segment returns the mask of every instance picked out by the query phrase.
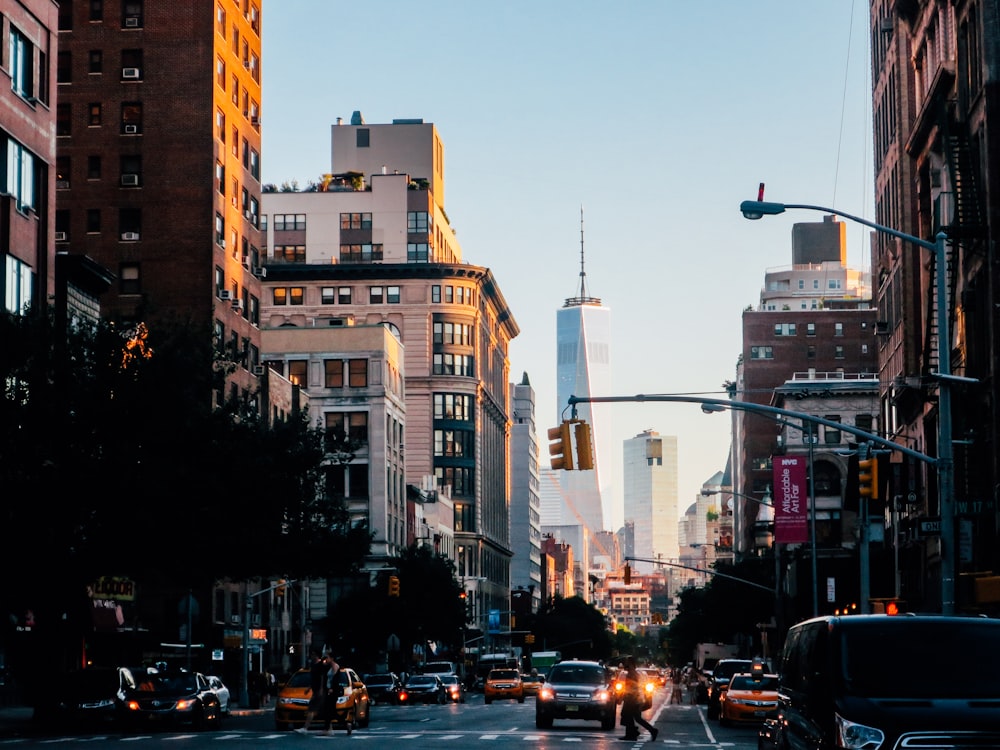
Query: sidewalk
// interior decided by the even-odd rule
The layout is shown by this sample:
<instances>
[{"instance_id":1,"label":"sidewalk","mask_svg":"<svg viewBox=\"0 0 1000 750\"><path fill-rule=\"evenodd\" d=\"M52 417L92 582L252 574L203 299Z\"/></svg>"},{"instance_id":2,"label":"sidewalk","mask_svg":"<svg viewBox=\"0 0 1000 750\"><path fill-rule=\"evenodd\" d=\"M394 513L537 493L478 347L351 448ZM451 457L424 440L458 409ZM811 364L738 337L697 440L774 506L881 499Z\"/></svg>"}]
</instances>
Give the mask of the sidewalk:
<instances>
[{"instance_id":1,"label":"sidewalk","mask_svg":"<svg viewBox=\"0 0 1000 750\"><path fill-rule=\"evenodd\" d=\"M4 737L19 736L36 732L46 727L34 723L33 708L29 706L0 706L0 736ZM227 718L265 715L273 710L273 704L260 708L242 708L234 703Z\"/></svg>"}]
</instances>

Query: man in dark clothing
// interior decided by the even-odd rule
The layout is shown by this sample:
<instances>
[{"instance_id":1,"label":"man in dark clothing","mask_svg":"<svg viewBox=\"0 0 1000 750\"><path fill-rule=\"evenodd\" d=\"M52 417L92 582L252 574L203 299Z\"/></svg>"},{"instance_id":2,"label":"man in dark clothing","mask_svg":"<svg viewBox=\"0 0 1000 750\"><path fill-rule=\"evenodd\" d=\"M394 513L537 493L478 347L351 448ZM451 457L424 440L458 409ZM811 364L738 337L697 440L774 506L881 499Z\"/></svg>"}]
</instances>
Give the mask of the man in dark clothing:
<instances>
[{"instance_id":1,"label":"man in dark clothing","mask_svg":"<svg viewBox=\"0 0 1000 750\"><path fill-rule=\"evenodd\" d=\"M658 735L658 730L654 727L643 717L641 712L644 701L641 693L642 687L634 658L630 657L625 662L625 678L624 697L621 710L621 724L626 728L625 740L637 740L639 735L636 724L643 726L650 734L654 742Z\"/></svg>"},{"instance_id":2,"label":"man in dark clothing","mask_svg":"<svg viewBox=\"0 0 1000 750\"><path fill-rule=\"evenodd\" d=\"M306 717L303 727L297 728L297 732L304 733L308 731L312 722L322 714L326 691L326 680L330 665L325 653L321 654L318 649L312 649L311 653L312 661L310 668L310 682L311 694L306 713Z\"/></svg>"}]
</instances>

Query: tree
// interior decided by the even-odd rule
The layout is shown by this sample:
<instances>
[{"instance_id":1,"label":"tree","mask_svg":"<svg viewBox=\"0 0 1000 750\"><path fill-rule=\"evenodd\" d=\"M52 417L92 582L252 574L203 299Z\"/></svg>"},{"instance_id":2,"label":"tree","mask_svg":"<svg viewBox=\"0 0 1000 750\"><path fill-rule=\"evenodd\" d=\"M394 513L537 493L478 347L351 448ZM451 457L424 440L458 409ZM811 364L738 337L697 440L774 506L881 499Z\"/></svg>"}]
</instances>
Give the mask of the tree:
<instances>
[{"instance_id":1,"label":"tree","mask_svg":"<svg viewBox=\"0 0 1000 750\"><path fill-rule=\"evenodd\" d=\"M603 614L580 596L565 598L556 596L552 601L542 607L534 621L536 644L542 644L541 650L560 650L564 658L597 659L609 659L613 652L612 639Z\"/></svg>"}]
</instances>

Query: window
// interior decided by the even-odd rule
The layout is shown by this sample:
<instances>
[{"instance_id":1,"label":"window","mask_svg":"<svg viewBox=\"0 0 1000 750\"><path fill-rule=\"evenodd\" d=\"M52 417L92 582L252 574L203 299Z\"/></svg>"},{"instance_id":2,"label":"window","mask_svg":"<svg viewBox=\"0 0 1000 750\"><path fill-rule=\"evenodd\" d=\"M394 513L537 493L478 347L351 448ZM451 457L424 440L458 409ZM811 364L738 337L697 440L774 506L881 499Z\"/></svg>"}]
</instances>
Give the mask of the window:
<instances>
[{"instance_id":1,"label":"window","mask_svg":"<svg viewBox=\"0 0 1000 750\"><path fill-rule=\"evenodd\" d=\"M372 213L340 213L340 227L343 230L356 229L372 229Z\"/></svg>"},{"instance_id":2,"label":"window","mask_svg":"<svg viewBox=\"0 0 1000 750\"><path fill-rule=\"evenodd\" d=\"M15 93L24 98L31 98L34 93L34 50L32 44L18 29L10 24L9 53L8 63L12 89Z\"/></svg>"},{"instance_id":3,"label":"window","mask_svg":"<svg viewBox=\"0 0 1000 750\"><path fill-rule=\"evenodd\" d=\"M293 384L308 388L307 373L308 360L292 360L288 362L289 370L288 378Z\"/></svg>"},{"instance_id":4,"label":"window","mask_svg":"<svg viewBox=\"0 0 1000 750\"><path fill-rule=\"evenodd\" d=\"M366 128L358 128L356 135L356 147L361 148L368 148L370 145L370 130Z\"/></svg>"},{"instance_id":5,"label":"window","mask_svg":"<svg viewBox=\"0 0 1000 750\"><path fill-rule=\"evenodd\" d=\"M225 222L224 218L220 213L216 213L215 220L215 242L224 247L225 239Z\"/></svg>"},{"instance_id":6,"label":"window","mask_svg":"<svg viewBox=\"0 0 1000 750\"><path fill-rule=\"evenodd\" d=\"M441 303L441 285L434 284L431 288L431 303Z\"/></svg>"},{"instance_id":7,"label":"window","mask_svg":"<svg viewBox=\"0 0 1000 750\"><path fill-rule=\"evenodd\" d=\"M36 209L37 203L35 177L35 157L30 151L12 138L8 138L6 150L6 165L5 174L0 175L3 180L3 191L12 196L19 211L23 212Z\"/></svg>"},{"instance_id":8,"label":"window","mask_svg":"<svg viewBox=\"0 0 1000 750\"><path fill-rule=\"evenodd\" d=\"M462 355L446 352L433 354L433 373L440 375L455 375L471 377L474 376L473 365L473 359L471 355Z\"/></svg>"},{"instance_id":9,"label":"window","mask_svg":"<svg viewBox=\"0 0 1000 750\"><path fill-rule=\"evenodd\" d=\"M68 238L70 227L70 213L69 209L57 209L55 213L55 230L57 233L61 233Z\"/></svg>"},{"instance_id":10,"label":"window","mask_svg":"<svg viewBox=\"0 0 1000 750\"><path fill-rule=\"evenodd\" d=\"M101 126L101 103L90 103L88 106L88 126Z\"/></svg>"},{"instance_id":11,"label":"window","mask_svg":"<svg viewBox=\"0 0 1000 750\"><path fill-rule=\"evenodd\" d=\"M259 202L257 196L250 196L249 209L250 216L249 216L251 223L254 227L259 227L260 220L259 207Z\"/></svg>"},{"instance_id":12,"label":"window","mask_svg":"<svg viewBox=\"0 0 1000 750\"><path fill-rule=\"evenodd\" d=\"M216 71L216 77L217 83L222 90L225 90L226 86L226 67L225 62L221 56L217 58Z\"/></svg>"},{"instance_id":13,"label":"window","mask_svg":"<svg viewBox=\"0 0 1000 750\"><path fill-rule=\"evenodd\" d=\"M56 189L66 189L71 186L70 181L71 161L69 156L57 156L56 163Z\"/></svg>"},{"instance_id":14,"label":"window","mask_svg":"<svg viewBox=\"0 0 1000 750\"><path fill-rule=\"evenodd\" d=\"M68 1L58 3L58 30L72 30L73 26L73 7L72 2Z\"/></svg>"},{"instance_id":15,"label":"window","mask_svg":"<svg viewBox=\"0 0 1000 750\"><path fill-rule=\"evenodd\" d=\"M332 360L324 360L325 387L330 388L342 388L344 385L344 364L342 360L336 359Z\"/></svg>"},{"instance_id":16,"label":"window","mask_svg":"<svg viewBox=\"0 0 1000 750\"><path fill-rule=\"evenodd\" d=\"M842 287L842 283L841 279L828 279L828 290L840 290Z\"/></svg>"},{"instance_id":17,"label":"window","mask_svg":"<svg viewBox=\"0 0 1000 750\"><path fill-rule=\"evenodd\" d=\"M834 355L835 359L844 359L845 355L844 346L842 345L836 345L834 349Z\"/></svg>"},{"instance_id":18,"label":"window","mask_svg":"<svg viewBox=\"0 0 1000 750\"><path fill-rule=\"evenodd\" d=\"M250 151L250 164L249 168L252 177L259 181L260 177L260 155L255 149L251 148Z\"/></svg>"},{"instance_id":19,"label":"window","mask_svg":"<svg viewBox=\"0 0 1000 750\"><path fill-rule=\"evenodd\" d=\"M340 247L340 261L343 263L369 263L383 260L383 245L380 243L362 243L360 244L342 244Z\"/></svg>"},{"instance_id":20,"label":"window","mask_svg":"<svg viewBox=\"0 0 1000 750\"><path fill-rule=\"evenodd\" d=\"M433 397L434 410L433 419L439 420L473 421L472 396L464 394L435 393Z\"/></svg>"},{"instance_id":21,"label":"window","mask_svg":"<svg viewBox=\"0 0 1000 750\"><path fill-rule=\"evenodd\" d=\"M434 429L434 456L439 457L471 457L475 456L474 445L475 432L469 430L449 430Z\"/></svg>"},{"instance_id":22,"label":"window","mask_svg":"<svg viewBox=\"0 0 1000 750\"><path fill-rule=\"evenodd\" d=\"M217 161L215 171L215 175L217 183L217 190L221 195L225 195L225 165L221 162Z\"/></svg>"},{"instance_id":23,"label":"window","mask_svg":"<svg viewBox=\"0 0 1000 750\"><path fill-rule=\"evenodd\" d=\"M400 287L396 286L388 286L386 289L386 302L389 304L400 304Z\"/></svg>"},{"instance_id":24,"label":"window","mask_svg":"<svg viewBox=\"0 0 1000 750\"><path fill-rule=\"evenodd\" d=\"M58 103L56 110L56 136L67 136L71 135L71 105L68 103Z\"/></svg>"},{"instance_id":25,"label":"window","mask_svg":"<svg viewBox=\"0 0 1000 750\"><path fill-rule=\"evenodd\" d=\"M429 262L429 245L426 243L407 243L407 263L425 263Z\"/></svg>"},{"instance_id":26,"label":"window","mask_svg":"<svg viewBox=\"0 0 1000 750\"><path fill-rule=\"evenodd\" d=\"M57 58L57 83L68 83L72 82L72 57L71 52L65 51L59 51Z\"/></svg>"},{"instance_id":27,"label":"window","mask_svg":"<svg viewBox=\"0 0 1000 750\"><path fill-rule=\"evenodd\" d=\"M352 291L351 287L338 287L338 304L351 304L352 298Z\"/></svg>"},{"instance_id":28,"label":"window","mask_svg":"<svg viewBox=\"0 0 1000 750\"><path fill-rule=\"evenodd\" d=\"M274 231L306 230L306 214L275 214L273 218L274 227Z\"/></svg>"},{"instance_id":29,"label":"window","mask_svg":"<svg viewBox=\"0 0 1000 750\"><path fill-rule=\"evenodd\" d=\"M251 3L250 10L250 24L254 33L259 36L260 32L260 12L257 6Z\"/></svg>"},{"instance_id":30,"label":"window","mask_svg":"<svg viewBox=\"0 0 1000 750\"><path fill-rule=\"evenodd\" d=\"M824 426L824 443L827 445L835 445L841 442L842 431L828 426ZM840 423L841 420L840 415L827 415L824 417L827 421Z\"/></svg>"},{"instance_id":31,"label":"window","mask_svg":"<svg viewBox=\"0 0 1000 750\"><path fill-rule=\"evenodd\" d=\"M125 0L123 4L123 19L122 26L125 28L141 28L143 25L143 0Z\"/></svg>"},{"instance_id":32,"label":"window","mask_svg":"<svg viewBox=\"0 0 1000 750\"><path fill-rule=\"evenodd\" d=\"M92 21L98 22L103 20L103 0L90 0L89 7L89 20Z\"/></svg>"},{"instance_id":33,"label":"window","mask_svg":"<svg viewBox=\"0 0 1000 750\"><path fill-rule=\"evenodd\" d=\"M93 180L100 179L102 170L101 155L88 155L87 160L87 178Z\"/></svg>"},{"instance_id":34,"label":"window","mask_svg":"<svg viewBox=\"0 0 1000 750\"><path fill-rule=\"evenodd\" d=\"M88 209L86 213L86 231L89 233L99 233L101 230L101 214L100 209Z\"/></svg>"},{"instance_id":35,"label":"window","mask_svg":"<svg viewBox=\"0 0 1000 750\"><path fill-rule=\"evenodd\" d=\"M281 305L287 305L287 289L282 287L276 287L272 289L272 304L276 306Z\"/></svg>"},{"instance_id":36,"label":"window","mask_svg":"<svg viewBox=\"0 0 1000 750\"><path fill-rule=\"evenodd\" d=\"M119 292L123 295L137 295L141 293L140 274L140 269L138 264L122 264L119 269Z\"/></svg>"},{"instance_id":37,"label":"window","mask_svg":"<svg viewBox=\"0 0 1000 750\"><path fill-rule=\"evenodd\" d=\"M321 287L321 304L328 305L336 304L336 293L334 287Z\"/></svg>"},{"instance_id":38,"label":"window","mask_svg":"<svg viewBox=\"0 0 1000 750\"><path fill-rule=\"evenodd\" d=\"M226 33L226 12L221 3L217 7L216 20L218 33L225 39Z\"/></svg>"},{"instance_id":39,"label":"window","mask_svg":"<svg viewBox=\"0 0 1000 750\"><path fill-rule=\"evenodd\" d=\"M855 427L861 430L871 433L874 425L874 419L872 415L868 414L855 414Z\"/></svg>"},{"instance_id":40,"label":"window","mask_svg":"<svg viewBox=\"0 0 1000 750\"><path fill-rule=\"evenodd\" d=\"M844 335L844 327L843 323L835 323L834 328L834 335L839 337Z\"/></svg>"},{"instance_id":41,"label":"window","mask_svg":"<svg viewBox=\"0 0 1000 750\"><path fill-rule=\"evenodd\" d=\"M5 301L5 310L13 314L26 314L33 305L34 274L30 266L24 263L12 255L4 254L5 266L4 271L6 282L4 287Z\"/></svg>"},{"instance_id":42,"label":"window","mask_svg":"<svg viewBox=\"0 0 1000 750\"><path fill-rule=\"evenodd\" d=\"M249 69L250 69L251 76L255 82L259 83L260 79L260 68L258 55L255 53L251 53Z\"/></svg>"},{"instance_id":43,"label":"window","mask_svg":"<svg viewBox=\"0 0 1000 750\"><path fill-rule=\"evenodd\" d=\"M348 362L348 386L354 388L367 387L368 383L367 370L368 364L368 360L364 359L350 359Z\"/></svg>"},{"instance_id":44,"label":"window","mask_svg":"<svg viewBox=\"0 0 1000 750\"><path fill-rule=\"evenodd\" d=\"M369 304L382 304L384 300L383 291L383 287L379 286L369 287Z\"/></svg>"},{"instance_id":45,"label":"window","mask_svg":"<svg viewBox=\"0 0 1000 750\"><path fill-rule=\"evenodd\" d=\"M289 303L292 305L298 305L300 306L304 304L304 287L291 287L289 290Z\"/></svg>"},{"instance_id":46,"label":"window","mask_svg":"<svg viewBox=\"0 0 1000 750\"><path fill-rule=\"evenodd\" d=\"M816 336L816 327L815 323L808 323L806 331L807 336Z\"/></svg>"},{"instance_id":47,"label":"window","mask_svg":"<svg viewBox=\"0 0 1000 750\"><path fill-rule=\"evenodd\" d=\"M122 155L120 159L121 175L121 185L124 187L139 187L142 183L142 157L138 154L131 154L127 155Z\"/></svg>"},{"instance_id":48,"label":"window","mask_svg":"<svg viewBox=\"0 0 1000 750\"><path fill-rule=\"evenodd\" d=\"M773 359L773 350L771 346L752 346L750 358L753 360L764 359Z\"/></svg>"},{"instance_id":49,"label":"window","mask_svg":"<svg viewBox=\"0 0 1000 750\"><path fill-rule=\"evenodd\" d=\"M774 332L775 336L796 336L796 323L776 323L774 327Z\"/></svg>"},{"instance_id":50,"label":"window","mask_svg":"<svg viewBox=\"0 0 1000 750\"><path fill-rule=\"evenodd\" d=\"M227 134L225 118L225 114L221 109L217 109L216 116L216 129L218 138L225 144Z\"/></svg>"},{"instance_id":51,"label":"window","mask_svg":"<svg viewBox=\"0 0 1000 750\"><path fill-rule=\"evenodd\" d=\"M103 70L103 54L102 50L90 50L88 56L88 74L101 74Z\"/></svg>"},{"instance_id":52,"label":"window","mask_svg":"<svg viewBox=\"0 0 1000 750\"><path fill-rule=\"evenodd\" d=\"M407 221L408 225L407 229L408 233L414 233L427 234L430 223L428 216L428 212L424 211L407 212Z\"/></svg>"},{"instance_id":53,"label":"window","mask_svg":"<svg viewBox=\"0 0 1000 750\"><path fill-rule=\"evenodd\" d=\"M306 249L304 245L276 245L273 252L274 258L290 262L306 262Z\"/></svg>"},{"instance_id":54,"label":"window","mask_svg":"<svg viewBox=\"0 0 1000 750\"><path fill-rule=\"evenodd\" d=\"M123 134L141 134L143 131L142 102L123 102L121 110L121 125Z\"/></svg>"},{"instance_id":55,"label":"window","mask_svg":"<svg viewBox=\"0 0 1000 750\"><path fill-rule=\"evenodd\" d=\"M807 345L806 358L812 360L816 358L816 345Z\"/></svg>"},{"instance_id":56,"label":"window","mask_svg":"<svg viewBox=\"0 0 1000 750\"><path fill-rule=\"evenodd\" d=\"M121 239L135 240L141 238L141 209L137 208L121 208L119 212L119 231Z\"/></svg>"}]
</instances>

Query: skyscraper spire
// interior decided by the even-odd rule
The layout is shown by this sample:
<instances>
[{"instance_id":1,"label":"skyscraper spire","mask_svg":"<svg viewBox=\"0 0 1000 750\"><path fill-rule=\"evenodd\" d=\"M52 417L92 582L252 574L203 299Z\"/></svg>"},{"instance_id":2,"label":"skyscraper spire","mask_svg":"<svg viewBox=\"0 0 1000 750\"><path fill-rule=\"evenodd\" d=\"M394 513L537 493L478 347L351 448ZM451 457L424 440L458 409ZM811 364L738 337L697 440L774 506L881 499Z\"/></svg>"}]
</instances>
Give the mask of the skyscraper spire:
<instances>
[{"instance_id":1,"label":"skyscraper spire","mask_svg":"<svg viewBox=\"0 0 1000 750\"><path fill-rule=\"evenodd\" d=\"M590 304L601 305L601 299L588 296L586 288L585 256L584 245L584 209L581 203L580 218L580 276L579 296L572 298L567 298L563 307L569 307Z\"/></svg>"}]
</instances>

